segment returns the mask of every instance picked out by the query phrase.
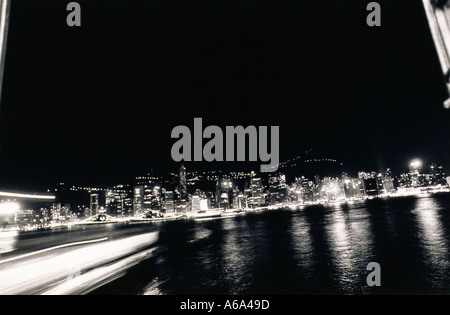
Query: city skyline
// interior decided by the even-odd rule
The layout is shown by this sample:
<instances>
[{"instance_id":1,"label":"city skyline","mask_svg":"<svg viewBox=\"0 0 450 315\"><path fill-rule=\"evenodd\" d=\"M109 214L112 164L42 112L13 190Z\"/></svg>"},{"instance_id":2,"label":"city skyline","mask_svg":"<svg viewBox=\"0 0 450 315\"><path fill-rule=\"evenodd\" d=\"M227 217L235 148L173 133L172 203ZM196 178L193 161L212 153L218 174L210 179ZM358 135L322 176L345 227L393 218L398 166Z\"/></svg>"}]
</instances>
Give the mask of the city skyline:
<instances>
[{"instance_id":1,"label":"city skyline","mask_svg":"<svg viewBox=\"0 0 450 315\"><path fill-rule=\"evenodd\" d=\"M241 168L227 168L223 169L211 167L206 168L204 167L195 168L196 163L188 162L177 162L175 167L167 172L162 172L157 169L152 169L135 174L131 174L121 181L114 181L103 184L73 181L69 178L60 178L51 185L43 186L40 188L46 190L59 183L69 183L74 186L87 187L101 187L104 189L131 183L150 177L168 183L176 175L182 165L187 169L187 174L194 176L198 174L206 175L213 174L216 176L241 176L238 174L243 174L248 177L251 173L259 174L268 177L280 173L288 173L290 179L304 176L313 178L314 176L325 177L339 177L344 173L357 177L359 172L370 172L383 173L388 169L392 170L396 177L410 169L411 162L420 160L421 164L429 166L433 164L444 165L444 169L446 164L441 161L437 161L422 157L415 156L403 162L400 168L391 167L388 165L383 169L378 168L358 169L348 169L341 161L331 158L304 158L298 156L293 158L279 163L279 167L277 171L265 174L260 172L257 163L246 163L255 166L253 167L249 166ZM210 163L216 165L221 163ZM308 167L314 165L309 169Z\"/></svg>"},{"instance_id":2,"label":"city skyline","mask_svg":"<svg viewBox=\"0 0 450 315\"><path fill-rule=\"evenodd\" d=\"M146 211L167 211L164 205L166 192L171 194L170 201L183 200L187 204L191 204L193 196L201 195L215 200L211 205L208 201L208 208L230 208L231 204L240 209L247 207L248 190L252 185L254 179L260 180L261 196L265 198L260 204L274 204L275 199L282 203L292 201L287 193L281 200L271 197L271 186L273 181L278 182L282 177L283 184L286 189L294 188L299 185L316 186L323 185L328 182L333 182L340 186L340 192L345 199L356 197L378 196L403 191L407 188L440 186L447 187L448 182L444 166L434 163L424 164L422 160L416 159L408 162L409 166L407 172L397 172L389 168L382 172L370 171L360 171L356 174L350 174L343 172L337 176L317 175L311 177L300 175L289 177L282 170L273 173L243 172L230 172L212 171L204 172L187 169L182 163L177 174L172 173L161 176L151 173L136 177L129 182L101 187L72 185L66 182L62 182L55 184L54 188L46 191L57 196L56 203L69 204L71 200L76 200L75 205L79 212L81 208L88 208L95 213L102 207L109 215L117 215L117 210L123 215L136 215L136 210L142 215ZM217 189L223 185L233 189L233 195L226 205L215 204L221 194ZM239 201L239 205L233 202L242 192L245 200L245 207ZM309 201L330 201L328 197L315 197ZM78 194L77 199L67 198L72 192ZM89 207L86 200L89 193L90 199ZM80 197L79 192L84 192L84 197ZM93 196L96 204L93 210ZM301 202L308 201L303 196ZM112 204L115 210L110 212ZM136 202L140 204L136 209ZM145 206L144 199L148 202ZM361 181L366 182L363 186Z\"/></svg>"},{"instance_id":3,"label":"city skyline","mask_svg":"<svg viewBox=\"0 0 450 315\"><path fill-rule=\"evenodd\" d=\"M131 220L178 219L199 215L219 217L250 211L278 208L306 207L317 204L344 203L380 197L384 198L410 196L432 193L449 192L450 176L446 175L444 166L435 163L425 164L421 159L415 159L408 162L408 172L397 173L389 168L381 173L373 171L359 171L357 176L343 172L338 176L320 176L308 177L301 175L289 179L282 171L272 173L242 172L224 173L220 171L201 172L188 170L182 163L177 174L173 173L161 177L152 173L134 178L133 182L104 187L82 187L61 182L56 184L54 189L48 189L46 195L0 192L3 216L2 227L19 226L21 230L39 229L68 224L82 224L96 220L107 220L112 222L123 219Z\"/></svg>"}]
</instances>

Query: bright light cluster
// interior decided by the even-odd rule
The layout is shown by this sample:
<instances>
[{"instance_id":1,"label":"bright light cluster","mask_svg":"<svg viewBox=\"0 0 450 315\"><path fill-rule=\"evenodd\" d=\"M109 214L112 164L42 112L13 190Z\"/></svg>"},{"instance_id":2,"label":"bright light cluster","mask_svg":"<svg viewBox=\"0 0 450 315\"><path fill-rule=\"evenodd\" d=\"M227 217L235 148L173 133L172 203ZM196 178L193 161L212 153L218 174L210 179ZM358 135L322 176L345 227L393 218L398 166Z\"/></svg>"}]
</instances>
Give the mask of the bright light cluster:
<instances>
[{"instance_id":1,"label":"bright light cluster","mask_svg":"<svg viewBox=\"0 0 450 315\"><path fill-rule=\"evenodd\" d=\"M16 202L4 202L0 203L0 215L9 215L14 214L20 211L20 205Z\"/></svg>"}]
</instances>

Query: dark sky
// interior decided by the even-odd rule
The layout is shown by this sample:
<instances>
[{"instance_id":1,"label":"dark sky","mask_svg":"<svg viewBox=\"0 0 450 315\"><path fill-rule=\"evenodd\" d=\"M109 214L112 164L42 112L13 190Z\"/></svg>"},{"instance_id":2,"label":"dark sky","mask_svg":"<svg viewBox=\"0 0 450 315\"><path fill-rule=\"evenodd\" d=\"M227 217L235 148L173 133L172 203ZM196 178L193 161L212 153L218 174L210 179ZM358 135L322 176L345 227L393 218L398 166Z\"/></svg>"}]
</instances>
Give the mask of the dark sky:
<instances>
[{"instance_id":1,"label":"dark sky","mask_svg":"<svg viewBox=\"0 0 450 315\"><path fill-rule=\"evenodd\" d=\"M177 167L171 160L171 129L178 125L193 127L193 117L202 117L204 125L280 126L280 160L286 160L312 149L319 156L335 158L343 162L350 172L361 170L383 170L388 166L399 174L411 158L418 157L450 166L450 114L442 106L446 93L437 57L420 0L378 1L382 8L382 27L370 28L366 23L368 1L354 0L335 1L197 0L80 0L82 27L72 29L66 25L66 0L12 0L10 27L0 113L0 187L40 189L61 181L88 185L117 184L153 169L161 172L176 171ZM190 169L206 167L205 163L188 164ZM227 163L213 167L234 168L240 166Z\"/></svg>"}]
</instances>

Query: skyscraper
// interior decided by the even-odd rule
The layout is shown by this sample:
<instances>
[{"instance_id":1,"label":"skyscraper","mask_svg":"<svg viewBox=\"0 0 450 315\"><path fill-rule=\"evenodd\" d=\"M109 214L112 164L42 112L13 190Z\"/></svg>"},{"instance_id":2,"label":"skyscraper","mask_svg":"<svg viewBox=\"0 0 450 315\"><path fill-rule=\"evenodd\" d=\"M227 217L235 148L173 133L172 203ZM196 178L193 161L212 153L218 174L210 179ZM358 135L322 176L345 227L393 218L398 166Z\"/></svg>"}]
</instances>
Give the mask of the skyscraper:
<instances>
[{"instance_id":1,"label":"skyscraper","mask_svg":"<svg viewBox=\"0 0 450 315\"><path fill-rule=\"evenodd\" d=\"M390 193L395 192L394 179L393 174L392 176L392 171L388 168L385 173L383 180L383 189L385 193Z\"/></svg>"},{"instance_id":2,"label":"skyscraper","mask_svg":"<svg viewBox=\"0 0 450 315\"><path fill-rule=\"evenodd\" d=\"M280 173L281 174L276 174L270 177L269 178L269 201L273 204L286 201L287 196L287 192L286 179L285 175Z\"/></svg>"},{"instance_id":3,"label":"skyscraper","mask_svg":"<svg viewBox=\"0 0 450 315\"><path fill-rule=\"evenodd\" d=\"M251 178L250 186L251 192L251 196L249 199L249 205L255 207L260 206L264 203L263 188L262 182L261 178Z\"/></svg>"},{"instance_id":4,"label":"skyscraper","mask_svg":"<svg viewBox=\"0 0 450 315\"><path fill-rule=\"evenodd\" d=\"M225 178L220 178L217 180L216 187L216 204L219 208L228 209L232 207L234 199L234 190L235 186L233 180L227 177L223 177Z\"/></svg>"},{"instance_id":5,"label":"skyscraper","mask_svg":"<svg viewBox=\"0 0 450 315\"><path fill-rule=\"evenodd\" d=\"M179 187L180 199L186 199L187 197L187 187L186 172L186 168L182 164L180 168L179 171Z\"/></svg>"},{"instance_id":6,"label":"skyscraper","mask_svg":"<svg viewBox=\"0 0 450 315\"><path fill-rule=\"evenodd\" d=\"M98 193L91 193L90 196L90 216L99 214L98 213L99 205L99 197Z\"/></svg>"},{"instance_id":7,"label":"skyscraper","mask_svg":"<svg viewBox=\"0 0 450 315\"><path fill-rule=\"evenodd\" d=\"M359 180L361 181L365 196L376 196L381 193L380 192L380 187L382 188L381 176L378 176L377 172L371 171L373 172L359 172L358 175Z\"/></svg>"},{"instance_id":8,"label":"skyscraper","mask_svg":"<svg viewBox=\"0 0 450 315\"><path fill-rule=\"evenodd\" d=\"M164 198L164 202L166 214L173 214L175 210L174 195L173 191L165 191L163 192Z\"/></svg>"},{"instance_id":9,"label":"skyscraper","mask_svg":"<svg viewBox=\"0 0 450 315\"><path fill-rule=\"evenodd\" d=\"M121 187L116 187L112 189L108 189L106 192L105 201L106 210L109 215L116 216L123 216L125 213L125 204L124 206L125 199L128 195L127 191Z\"/></svg>"},{"instance_id":10,"label":"skyscraper","mask_svg":"<svg viewBox=\"0 0 450 315\"><path fill-rule=\"evenodd\" d=\"M133 211L135 216L137 216L143 214L143 210L144 204L143 205L144 199L144 187L142 186L135 186L133 190Z\"/></svg>"}]
</instances>

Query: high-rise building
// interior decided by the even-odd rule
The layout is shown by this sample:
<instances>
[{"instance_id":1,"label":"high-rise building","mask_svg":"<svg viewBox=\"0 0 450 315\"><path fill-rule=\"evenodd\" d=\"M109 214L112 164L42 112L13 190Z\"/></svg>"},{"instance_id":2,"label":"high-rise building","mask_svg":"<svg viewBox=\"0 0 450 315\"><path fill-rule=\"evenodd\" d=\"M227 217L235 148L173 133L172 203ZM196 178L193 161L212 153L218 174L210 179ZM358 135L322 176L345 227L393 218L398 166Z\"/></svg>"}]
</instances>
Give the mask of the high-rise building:
<instances>
[{"instance_id":1,"label":"high-rise building","mask_svg":"<svg viewBox=\"0 0 450 315\"><path fill-rule=\"evenodd\" d=\"M162 204L162 188L160 184L155 184L139 186L139 187L143 187L141 188L142 196L142 210L144 211L157 210L161 210Z\"/></svg>"},{"instance_id":2,"label":"high-rise building","mask_svg":"<svg viewBox=\"0 0 450 315\"><path fill-rule=\"evenodd\" d=\"M341 180L337 177L334 178L330 177L324 177L321 188L320 193L320 199L326 200L330 202L332 202L345 199L345 194L344 185Z\"/></svg>"},{"instance_id":3,"label":"high-rise building","mask_svg":"<svg viewBox=\"0 0 450 315\"><path fill-rule=\"evenodd\" d=\"M363 187L365 196L376 196L381 193L380 192L380 184L382 188L381 176L375 172L371 171L373 172L359 172L358 175Z\"/></svg>"},{"instance_id":4,"label":"high-rise building","mask_svg":"<svg viewBox=\"0 0 450 315\"><path fill-rule=\"evenodd\" d=\"M143 214L144 210L144 187L142 186L135 186L133 189L133 211L135 216L139 216Z\"/></svg>"},{"instance_id":5,"label":"high-rise building","mask_svg":"<svg viewBox=\"0 0 450 315\"><path fill-rule=\"evenodd\" d=\"M295 183L297 188L297 193L302 201L305 202L310 202L314 201L314 182L303 176L300 177L295 179Z\"/></svg>"},{"instance_id":6,"label":"high-rise building","mask_svg":"<svg viewBox=\"0 0 450 315\"><path fill-rule=\"evenodd\" d=\"M144 195L143 196L143 210L146 211L151 210L152 201L153 187L154 186L148 185L144 185L143 188Z\"/></svg>"},{"instance_id":7,"label":"high-rise building","mask_svg":"<svg viewBox=\"0 0 450 315\"><path fill-rule=\"evenodd\" d=\"M165 191L164 189L163 193L164 197L164 206L166 214L172 214L175 212L175 208L174 195L173 191Z\"/></svg>"},{"instance_id":8,"label":"high-rise building","mask_svg":"<svg viewBox=\"0 0 450 315\"><path fill-rule=\"evenodd\" d=\"M151 205L151 209L154 210L161 210L163 198L162 193L162 188L160 185L156 184L153 187L152 192Z\"/></svg>"},{"instance_id":9,"label":"high-rise building","mask_svg":"<svg viewBox=\"0 0 450 315\"><path fill-rule=\"evenodd\" d=\"M270 177L269 178L269 202L273 204L282 202L286 201L287 197L287 192L286 177L285 175L280 173L281 174L276 174Z\"/></svg>"},{"instance_id":10,"label":"high-rise building","mask_svg":"<svg viewBox=\"0 0 450 315\"><path fill-rule=\"evenodd\" d=\"M256 207L260 206L264 204L264 199L263 190L262 179L260 178L253 177L250 181L251 196L248 200L248 205L251 207Z\"/></svg>"},{"instance_id":11,"label":"high-rise building","mask_svg":"<svg viewBox=\"0 0 450 315\"><path fill-rule=\"evenodd\" d=\"M428 185L446 185L446 178L444 169L442 165L439 165L435 163L432 163L429 167Z\"/></svg>"},{"instance_id":12,"label":"high-rise building","mask_svg":"<svg viewBox=\"0 0 450 315\"><path fill-rule=\"evenodd\" d=\"M90 216L96 215L98 214L99 206L99 197L98 193L91 193L90 196Z\"/></svg>"},{"instance_id":13,"label":"high-rise building","mask_svg":"<svg viewBox=\"0 0 450 315\"><path fill-rule=\"evenodd\" d=\"M59 203L53 203L50 207L50 219L51 223L62 223L68 221L70 218L70 205L67 204L63 206Z\"/></svg>"},{"instance_id":14,"label":"high-rise building","mask_svg":"<svg viewBox=\"0 0 450 315\"><path fill-rule=\"evenodd\" d=\"M125 207L125 200L128 196L127 190L122 187L116 187L107 190L105 194L105 201L106 211L108 215L115 216L123 216L126 214Z\"/></svg>"},{"instance_id":15,"label":"high-rise building","mask_svg":"<svg viewBox=\"0 0 450 315\"><path fill-rule=\"evenodd\" d=\"M219 178L216 183L216 203L219 208L228 209L233 207L234 198L235 194L234 189L235 191L235 186L233 180L229 178L225 177L221 178Z\"/></svg>"},{"instance_id":16,"label":"high-rise building","mask_svg":"<svg viewBox=\"0 0 450 315\"><path fill-rule=\"evenodd\" d=\"M422 173L422 161L418 159L411 161L409 165L409 174L408 172L410 185L412 187L419 187L424 185L424 182L425 178Z\"/></svg>"},{"instance_id":17,"label":"high-rise building","mask_svg":"<svg viewBox=\"0 0 450 315\"><path fill-rule=\"evenodd\" d=\"M385 173L382 181L383 183L383 192L387 194L395 192L394 179L393 174L392 176L392 171L388 168Z\"/></svg>"},{"instance_id":18,"label":"high-rise building","mask_svg":"<svg viewBox=\"0 0 450 315\"><path fill-rule=\"evenodd\" d=\"M186 168L182 165L179 170L179 181L178 186L180 195L180 199L186 199L187 197L187 185L186 172Z\"/></svg>"},{"instance_id":19,"label":"high-rise building","mask_svg":"<svg viewBox=\"0 0 450 315\"><path fill-rule=\"evenodd\" d=\"M132 215L133 213L133 199L130 194L124 200L123 202L124 206L124 214L128 216Z\"/></svg>"}]
</instances>

